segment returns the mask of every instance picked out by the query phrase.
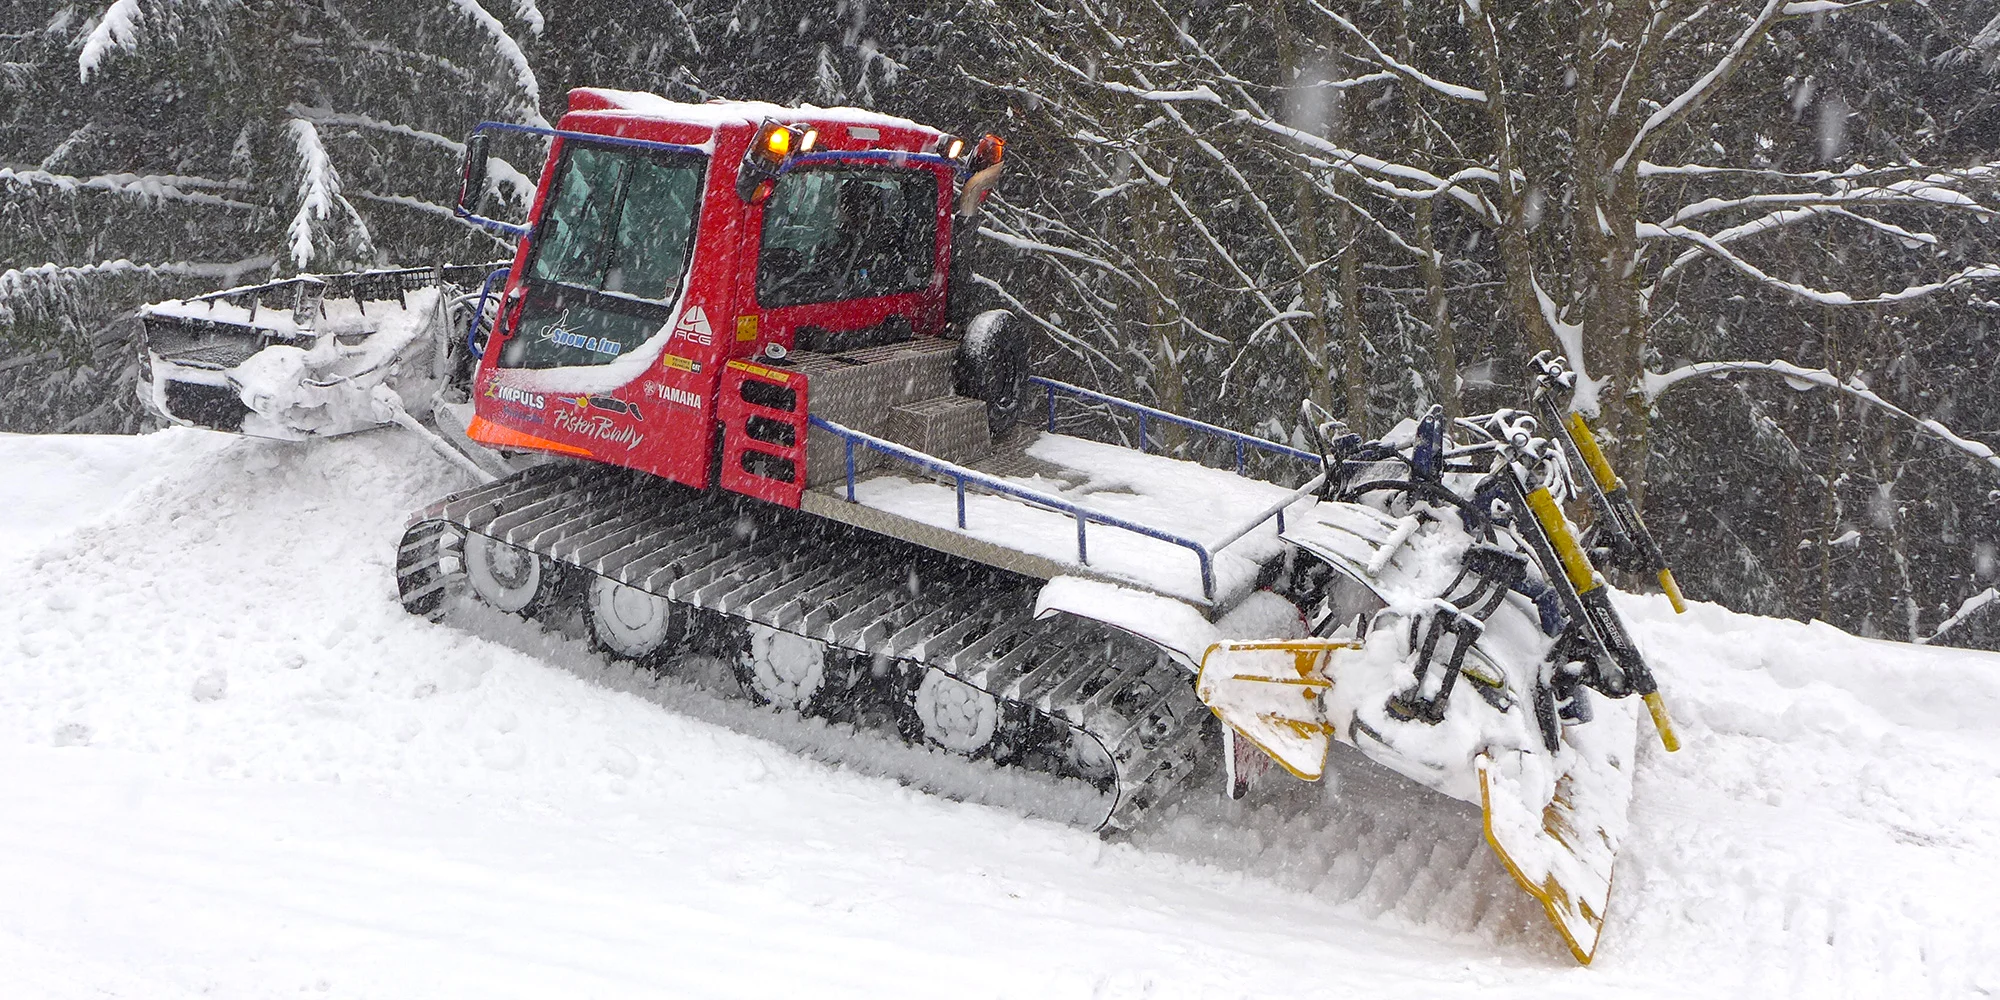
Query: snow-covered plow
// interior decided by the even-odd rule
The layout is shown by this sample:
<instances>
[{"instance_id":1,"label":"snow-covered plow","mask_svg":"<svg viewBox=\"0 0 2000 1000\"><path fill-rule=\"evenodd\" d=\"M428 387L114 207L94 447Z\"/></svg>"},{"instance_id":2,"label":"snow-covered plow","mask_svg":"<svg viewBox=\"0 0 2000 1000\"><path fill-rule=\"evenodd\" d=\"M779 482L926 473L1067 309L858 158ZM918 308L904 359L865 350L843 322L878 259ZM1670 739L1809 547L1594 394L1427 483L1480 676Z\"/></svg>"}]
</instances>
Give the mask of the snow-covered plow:
<instances>
[{"instance_id":1,"label":"snow-covered plow","mask_svg":"<svg viewBox=\"0 0 2000 1000\"><path fill-rule=\"evenodd\" d=\"M1216 641L1204 654L1197 693L1238 740L1251 743L1299 779L1320 779L1330 743L1339 741L1416 782L1483 808L1487 841L1512 875L1540 902L1580 963L1591 960L1606 911L1613 864L1626 821L1637 728L1634 694L1648 707L1666 749L1678 747L1651 672L1607 599L1606 587L1559 502L1580 492L1565 454L1588 453L1594 471L1610 472L1580 421L1560 421L1550 430L1525 411L1503 411L1457 424L1469 441L1455 444L1435 409L1399 442L1362 442L1351 435L1329 446L1329 481L1321 503L1293 519L1281 537L1334 572L1294 583L1291 595L1308 613L1307 637ZM1594 528L1600 554L1657 552L1635 516L1627 524L1605 503ZM1568 384L1559 360L1541 359L1540 403ZM1231 788L1239 794L1247 781L1242 754L1232 753Z\"/></svg>"},{"instance_id":2,"label":"snow-covered plow","mask_svg":"<svg viewBox=\"0 0 2000 1000\"><path fill-rule=\"evenodd\" d=\"M139 388L143 401L166 420L255 436L290 440L341 435L397 421L401 414L424 419L464 356L453 349L466 334L467 293L476 291L492 269L491 264L373 271L320 276L310 275L153 304L140 309L147 355Z\"/></svg>"}]
</instances>

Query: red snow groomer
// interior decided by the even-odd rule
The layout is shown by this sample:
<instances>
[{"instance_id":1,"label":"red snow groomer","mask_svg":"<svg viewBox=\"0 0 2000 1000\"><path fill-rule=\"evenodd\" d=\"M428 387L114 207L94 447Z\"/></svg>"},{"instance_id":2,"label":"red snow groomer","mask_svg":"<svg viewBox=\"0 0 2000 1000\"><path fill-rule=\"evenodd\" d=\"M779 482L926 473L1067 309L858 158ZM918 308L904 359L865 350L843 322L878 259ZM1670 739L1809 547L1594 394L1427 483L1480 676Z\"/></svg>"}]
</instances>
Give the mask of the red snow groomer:
<instances>
[{"instance_id":1,"label":"red snow groomer","mask_svg":"<svg viewBox=\"0 0 2000 1000\"><path fill-rule=\"evenodd\" d=\"M487 122L470 138L459 211L520 241L470 380L467 437L491 449L554 459L442 500L413 515L397 558L402 599L413 613L443 614L462 592L509 613L579 610L592 638L612 654L667 666L689 651L723 658L744 698L1034 770L1094 797L1090 821L1119 829L1203 775L1239 796L1273 759L1298 778L1318 778L1332 741L1485 810L1488 841L1586 962L1596 944L1631 785L1639 693L1658 708L1657 685L1609 602L1588 551L1658 558L1613 478L1571 477L1593 450L1586 424L1559 419L1568 373L1545 361L1537 415L1513 410L1450 424L1436 411L1379 441L1362 441L1319 414L1320 448L1298 449L1029 374L1027 329L1004 310L975 311L968 263L981 201L1002 170L1002 140L969 141L881 113L744 103L681 104L638 93L582 88L555 131ZM531 131L551 143L528 225L478 217L491 134ZM1601 509L1583 543L1558 503L1582 495Z\"/></svg>"}]
</instances>

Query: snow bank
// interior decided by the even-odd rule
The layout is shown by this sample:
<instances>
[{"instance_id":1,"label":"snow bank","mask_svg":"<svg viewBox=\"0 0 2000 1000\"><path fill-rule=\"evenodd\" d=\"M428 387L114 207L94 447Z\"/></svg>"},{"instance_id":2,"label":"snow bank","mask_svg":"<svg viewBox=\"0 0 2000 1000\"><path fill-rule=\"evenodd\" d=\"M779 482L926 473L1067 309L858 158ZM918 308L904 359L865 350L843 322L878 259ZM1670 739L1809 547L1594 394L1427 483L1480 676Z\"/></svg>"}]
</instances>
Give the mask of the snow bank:
<instances>
[{"instance_id":1,"label":"snow bank","mask_svg":"<svg viewBox=\"0 0 2000 1000\"><path fill-rule=\"evenodd\" d=\"M414 438L389 429L307 445L181 432L120 440L0 437L4 467L57 473L0 477L0 511L42 509L41 530L0 534L0 672L0 961L11 991L50 997L844 996L1241 997L1339 992L1391 997L1730 996L1965 997L2000 992L1993 857L2000 852L2000 656L1896 645L1699 606L1677 619L1652 597L1622 602L1675 708L1686 749L1672 757L1642 743L1631 820L1597 964L1580 971L1480 840L1477 809L1425 791L1337 746L1323 785L1271 775L1235 804L1200 790L1119 843L1002 808L950 801L873 774L911 751L827 727L798 729L491 615L439 625L406 616L395 601L391 557L406 512L463 483ZM979 768L936 765L923 782L982 784ZM999 777L985 798L1000 804L1029 790ZM46 503L59 473L74 485L68 505Z\"/></svg>"},{"instance_id":2,"label":"snow bank","mask_svg":"<svg viewBox=\"0 0 2000 1000\"><path fill-rule=\"evenodd\" d=\"M1 486L0 555L37 551L70 531L94 521L120 505L131 491L159 474L160 468L194 459L229 445L230 437L183 427L143 437L84 435L31 436L0 432L0 470L4 470L5 486Z\"/></svg>"}]
</instances>

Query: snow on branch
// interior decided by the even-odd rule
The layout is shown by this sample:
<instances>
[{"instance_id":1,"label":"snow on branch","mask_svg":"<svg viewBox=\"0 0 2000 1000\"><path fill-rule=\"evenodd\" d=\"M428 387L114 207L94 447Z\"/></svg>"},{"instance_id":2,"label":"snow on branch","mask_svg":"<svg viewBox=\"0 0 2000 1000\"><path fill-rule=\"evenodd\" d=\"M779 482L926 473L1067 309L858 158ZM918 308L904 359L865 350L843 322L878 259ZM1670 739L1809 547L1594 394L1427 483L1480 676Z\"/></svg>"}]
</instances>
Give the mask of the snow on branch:
<instances>
[{"instance_id":1,"label":"snow on branch","mask_svg":"<svg viewBox=\"0 0 2000 1000\"><path fill-rule=\"evenodd\" d=\"M298 188L300 206L287 229L292 259L299 268L305 267L314 257L314 220L325 221L336 206L340 207L355 225L359 239L365 246L371 239L365 221L341 193L340 179L325 151L314 124L302 118L292 118L288 127L301 160L301 176Z\"/></svg>"},{"instance_id":2,"label":"snow on branch","mask_svg":"<svg viewBox=\"0 0 2000 1000\"><path fill-rule=\"evenodd\" d=\"M0 184L21 187L47 187L67 193L83 190L108 192L155 201L180 201L207 206L254 211L260 206L189 188L206 188L226 190L247 190L248 184L177 175L146 175L122 173L80 177L57 174L38 169L19 170L0 166Z\"/></svg>"},{"instance_id":3,"label":"snow on branch","mask_svg":"<svg viewBox=\"0 0 2000 1000\"><path fill-rule=\"evenodd\" d=\"M1398 60L1382 50L1363 32L1345 17L1329 9L1317 0L1310 0L1313 7L1366 47L1371 61L1407 81L1453 99L1474 103L1486 103L1489 97L1483 90L1452 83L1434 78L1416 68Z\"/></svg>"},{"instance_id":4,"label":"snow on branch","mask_svg":"<svg viewBox=\"0 0 2000 1000\"><path fill-rule=\"evenodd\" d=\"M396 206L435 216L492 239L499 246L511 252L514 246L511 241L483 227L463 218L452 208L414 197L401 195L385 195L362 191L357 191L354 196L365 201Z\"/></svg>"},{"instance_id":5,"label":"snow on branch","mask_svg":"<svg viewBox=\"0 0 2000 1000\"><path fill-rule=\"evenodd\" d=\"M1594 417L1600 410L1600 392L1609 379L1590 377L1586 366L1584 344L1584 328L1580 323L1568 322L1562 317L1558 305L1539 280L1531 274L1529 279L1544 321L1561 346L1576 376L1570 407L1577 411Z\"/></svg>"},{"instance_id":6,"label":"snow on branch","mask_svg":"<svg viewBox=\"0 0 2000 1000\"><path fill-rule=\"evenodd\" d=\"M1466 168L1446 179L1414 166L1397 163L1344 148L1326 139L1271 119L1237 111L1234 116L1236 120L1298 143L1327 156L1330 167L1353 176L1369 188L1392 198L1417 201L1431 199L1441 194L1456 200L1484 223L1498 225L1503 214L1487 198L1461 185L1466 181L1497 183L1500 177L1496 171L1484 167ZM1398 181L1410 182L1420 187L1405 188Z\"/></svg>"},{"instance_id":7,"label":"snow on branch","mask_svg":"<svg viewBox=\"0 0 2000 1000\"><path fill-rule=\"evenodd\" d=\"M484 228L459 218L456 211L452 208L414 197L401 195L385 195L362 191L356 191L355 196L366 201L382 204L394 205L459 222L477 231L488 232Z\"/></svg>"},{"instance_id":8,"label":"snow on branch","mask_svg":"<svg viewBox=\"0 0 2000 1000\"><path fill-rule=\"evenodd\" d=\"M1851 181L1879 174L1908 175L1911 171L1925 168L1914 166L1871 168L1859 164L1840 170L1786 171L1770 167L1746 167L1693 163L1667 165L1641 160L1635 172L1642 179L1673 176L1697 177L1730 176L1794 181L1804 183L1818 183ZM1972 173L1984 172L1989 165L1973 168Z\"/></svg>"},{"instance_id":9,"label":"snow on branch","mask_svg":"<svg viewBox=\"0 0 2000 1000\"><path fill-rule=\"evenodd\" d=\"M1380 83L1393 82L1398 76L1394 73L1386 70L1382 70L1351 77L1335 80L1322 80L1293 85L1296 90L1327 90L1342 91Z\"/></svg>"},{"instance_id":10,"label":"snow on branch","mask_svg":"<svg viewBox=\"0 0 2000 1000\"><path fill-rule=\"evenodd\" d=\"M545 28L545 20L537 5L536 0L512 0L516 15L529 27L530 32L538 36L542 34Z\"/></svg>"},{"instance_id":11,"label":"snow on branch","mask_svg":"<svg viewBox=\"0 0 2000 1000\"><path fill-rule=\"evenodd\" d=\"M501 23L476 0L450 0L455 7L490 36L497 51L513 70L518 84L526 99L524 111L529 123L544 128L551 126L539 111L540 101L539 81L522 48ZM539 21L539 12L534 23Z\"/></svg>"},{"instance_id":12,"label":"snow on branch","mask_svg":"<svg viewBox=\"0 0 2000 1000\"><path fill-rule=\"evenodd\" d=\"M2000 455L1983 443L1963 438L1935 419L1920 418L1880 397L1857 378L1842 381L1825 369L1809 369L1787 362L1775 360L1768 362L1740 361L1699 362L1663 373L1647 372L1643 379L1643 394L1650 405L1674 385L1701 376L1714 377L1737 373L1754 373L1782 378L1795 388L1823 387L1841 392L1915 425L1967 455L2000 471Z\"/></svg>"},{"instance_id":13,"label":"snow on branch","mask_svg":"<svg viewBox=\"0 0 2000 1000\"><path fill-rule=\"evenodd\" d=\"M464 143L440 134L378 119L362 114L340 112L293 103L287 109L290 114L318 125L348 126L399 135L449 150L460 157L465 153Z\"/></svg>"},{"instance_id":14,"label":"snow on branch","mask_svg":"<svg viewBox=\"0 0 2000 1000\"><path fill-rule=\"evenodd\" d=\"M165 276L219 279L234 283L247 273L270 269L276 260L268 255L259 255L232 262L188 262L137 263L123 258L84 265L68 266L51 263L27 268L12 268L0 273L0 325L16 321L15 307L22 299L46 298L61 289L92 278L126 276Z\"/></svg>"},{"instance_id":15,"label":"snow on branch","mask_svg":"<svg viewBox=\"0 0 2000 1000\"><path fill-rule=\"evenodd\" d=\"M1795 206L1817 206L1875 204L1892 204L1966 209L1983 220L1991 219L2000 213L1967 196L1950 184L1958 177L1935 174L1929 177L1906 179L1883 185L1852 187L1842 184L1830 192L1790 192L1770 193L1731 198L1710 197L1682 207L1661 224L1665 226L1675 226L1702 215L1735 209L1778 205Z\"/></svg>"},{"instance_id":16,"label":"snow on branch","mask_svg":"<svg viewBox=\"0 0 2000 1000\"><path fill-rule=\"evenodd\" d=\"M1274 302L1256 278L1252 277L1228 246L1213 230L1173 183L1170 177L1157 170L1134 150L1129 154L1132 163L1166 194L1179 211L1184 221L1196 231L1214 254L1237 278L1242 289L1250 293L1294 340L1298 340L1297 335L1290 325L1287 311ZM1225 343L1229 342L1189 324L1190 328L1210 339ZM1254 332L1245 343L1253 343L1258 335ZM1258 328L1258 333L1267 328L1267 324ZM1298 344L1304 352L1303 342Z\"/></svg>"},{"instance_id":17,"label":"snow on branch","mask_svg":"<svg viewBox=\"0 0 2000 1000\"><path fill-rule=\"evenodd\" d=\"M135 51L138 42L141 11L139 0L116 0L104 13L86 38L78 57L80 81L87 83L106 57L114 50Z\"/></svg>"},{"instance_id":18,"label":"snow on branch","mask_svg":"<svg viewBox=\"0 0 2000 1000\"><path fill-rule=\"evenodd\" d=\"M294 104L287 110L293 115L320 125L346 126L402 136L450 151L457 157L463 157L466 148L464 143L440 134L374 118L364 114L340 112ZM516 197L524 202L531 197L536 185L534 180L498 156L488 156L488 192L497 195L502 184L512 189Z\"/></svg>"},{"instance_id":19,"label":"snow on branch","mask_svg":"<svg viewBox=\"0 0 2000 1000\"><path fill-rule=\"evenodd\" d=\"M2000 588L1990 587L1968 599L1928 637L1921 637L1914 640L1915 644L1926 645L1934 642L1962 623L1979 610L2000 600Z\"/></svg>"},{"instance_id":20,"label":"snow on branch","mask_svg":"<svg viewBox=\"0 0 2000 1000\"><path fill-rule=\"evenodd\" d=\"M1151 103L1201 103L1217 107L1235 121L1295 142L1325 156L1325 167L1349 174L1386 196L1404 200L1425 200L1446 194L1488 224L1498 224L1502 214L1484 197L1462 185L1472 182L1498 183L1498 172L1484 167L1465 168L1446 178L1410 165L1389 161L1340 146L1324 138L1274 119L1260 109L1235 107L1204 84L1177 90L1163 90L1105 79L1072 64L1030 41L1024 45L1082 83Z\"/></svg>"},{"instance_id":21,"label":"snow on branch","mask_svg":"<svg viewBox=\"0 0 2000 1000\"><path fill-rule=\"evenodd\" d=\"M1762 42L1777 20L1785 18L1836 13L1883 4L1890 0L1768 0L1738 35L1725 54L1698 79L1673 99L1655 109L1635 132L1625 150L1612 165L1613 174L1620 174L1643 152L1657 133L1700 106L1712 93L1726 83ZM1694 16L1698 17L1710 8L1704 4Z\"/></svg>"},{"instance_id":22,"label":"snow on branch","mask_svg":"<svg viewBox=\"0 0 2000 1000\"><path fill-rule=\"evenodd\" d=\"M1781 12L1782 16L1793 17L1842 12L1862 7L1876 6L1889 2L1891 0L1795 0L1785 4Z\"/></svg>"},{"instance_id":23,"label":"snow on branch","mask_svg":"<svg viewBox=\"0 0 2000 1000\"><path fill-rule=\"evenodd\" d=\"M1257 193L1257 187L1238 168L1234 161L1204 136L1173 103L1163 103L1162 108L1170 120L1186 134L1190 142L1231 178L1240 193L1254 207L1267 230L1297 268L1303 271L1311 267L1313 262L1307 261L1266 201ZM1184 44L1212 65L1217 65L1202 46L1184 32L1180 32ZM1135 67L1134 72L1142 85L1152 85L1143 70ZM1245 93L1252 112L1261 113L1262 109Z\"/></svg>"},{"instance_id":24,"label":"snow on branch","mask_svg":"<svg viewBox=\"0 0 2000 1000\"><path fill-rule=\"evenodd\" d=\"M308 265L314 256L313 219L324 220L330 213L338 193L338 179L319 139L315 125L303 119L293 118L288 127L301 158L301 177L298 190L301 205L287 229L293 261L300 269Z\"/></svg>"},{"instance_id":25,"label":"snow on branch","mask_svg":"<svg viewBox=\"0 0 2000 1000\"><path fill-rule=\"evenodd\" d=\"M1757 46L1786 7L1785 0L1766 0L1765 5L1738 36L1724 56L1678 96L1657 108L1635 132L1626 149L1614 162L1611 169L1613 174L1620 174L1642 153L1654 134L1700 105L1710 93L1725 82Z\"/></svg>"},{"instance_id":26,"label":"snow on branch","mask_svg":"<svg viewBox=\"0 0 2000 1000\"><path fill-rule=\"evenodd\" d=\"M1713 249L1798 223L1819 218L1845 219L1892 236L1909 248L1938 245L1937 237L1850 210L1863 207L1892 206L1964 211L1983 223L2000 216L1999 211L1972 198L1961 189L1984 181L2000 170L2000 164L1988 163L1958 170L1932 171L1915 165L1878 171L1859 165L1843 173L1822 175L1832 190L1820 192L1778 192L1729 198L1711 197L1684 206L1659 225L1640 225L1640 239L1679 239L1695 244L1663 269L1657 283L1666 281L1703 256L1717 257L1761 281L1768 278L1738 259L1717 253ZM1705 236L1682 224L1701 216L1743 209L1773 207L1777 210ZM1852 298L1841 292L1818 292L1785 282L1784 289L1832 305L1854 304ZM1910 288L1880 300L1889 301L1918 297L1955 283L1946 282ZM1990 276L1983 268L1974 268L1955 278L1955 282ZM1909 176L1913 170L1927 170L1923 176Z\"/></svg>"},{"instance_id":27,"label":"snow on branch","mask_svg":"<svg viewBox=\"0 0 2000 1000\"><path fill-rule=\"evenodd\" d=\"M1076 250L1029 239L988 228L980 228L977 234L1014 249L1032 253L1052 255L1071 259L1115 275L1134 287L1138 287L1142 283L1111 262Z\"/></svg>"},{"instance_id":28,"label":"snow on branch","mask_svg":"<svg viewBox=\"0 0 2000 1000\"><path fill-rule=\"evenodd\" d=\"M1059 342L1074 353L1087 353L1103 363L1107 371L1116 372L1122 367L1099 349L1039 313L1016 297L998 282L983 275L973 274L974 282L988 289L1001 298L1016 315L1022 316L1044 329Z\"/></svg>"},{"instance_id":29,"label":"snow on branch","mask_svg":"<svg viewBox=\"0 0 2000 1000\"><path fill-rule=\"evenodd\" d=\"M1686 227L1666 227L1643 222L1636 228L1639 239L1677 238L1692 243L1710 256L1724 262L1759 283L1821 305L1840 306L1886 304L1910 301L1977 280L2000 279L2000 264L1978 264L1969 266L1941 280L1872 296L1858 297L1844 291L1819 289L1770 275L1727 248L1716 238Z\"/></svg>"}]
</instances>

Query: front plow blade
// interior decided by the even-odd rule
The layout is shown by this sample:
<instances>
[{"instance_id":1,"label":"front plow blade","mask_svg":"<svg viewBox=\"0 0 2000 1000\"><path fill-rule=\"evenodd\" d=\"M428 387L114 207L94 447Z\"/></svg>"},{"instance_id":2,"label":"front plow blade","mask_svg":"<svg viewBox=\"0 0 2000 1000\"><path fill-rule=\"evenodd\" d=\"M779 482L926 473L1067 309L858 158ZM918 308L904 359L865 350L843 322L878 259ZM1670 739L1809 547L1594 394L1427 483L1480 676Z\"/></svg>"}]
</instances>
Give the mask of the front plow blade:
<instances>
[{"instance_id":1,"label":"front plow blade","mask_svg":"<svg viewBox=\"0 0 2000 1000\"><path fill-rule=\"evenodd\" d=\"M1616 855L1627 827L1637 720L1630 700L1611 701L1593 696L1595 717L1589 725L1565 727L1565 753L1554 759L1538 753L1504 752L1497 757L1482 753L1477 758L1486 840L1518 884L1539 901L1578 963L1589 964L1594 955L1605 917ZM1559 774L1553 770L1557 759L1568 764Z\"/></svg>"},{"instance_id":2,"label":"front plow blade","mask_svg":"<svg viewBox=\"0 0 2000 1000\"><path fill-rule=\"evenodd\" d=\"M1534 732L1494 728L1475 735L1484 742L1452 766L1433 755L1428 764L1410 765L1403 743L1441 730L1416 721L1400 723L1372 716L1378 725L1406 727L1399 733L1376 730L1343 708L1342 686L1368 683L1361 643L1315 638L1220 642L1208 647L1196 692L1237 737L1250 742L1300 780L1321 779L1329 746L1335 740L1358 746L1365 755L1446 794L1467 800L1476 792L1488 844L1518 883L1541 904L1578 963L1589 964L1595 952L1608 905L1614 862L1626 829L1637 735L1637 699L1607 699L1585 690L1577 695L1589 698L1592 722L1562 727L1559 750L1549 754ZM1477 717L1502 718L1475 695L1452 705L1459 721L1442 727L1475 725Z\"/></svg>"}]
</instances>

